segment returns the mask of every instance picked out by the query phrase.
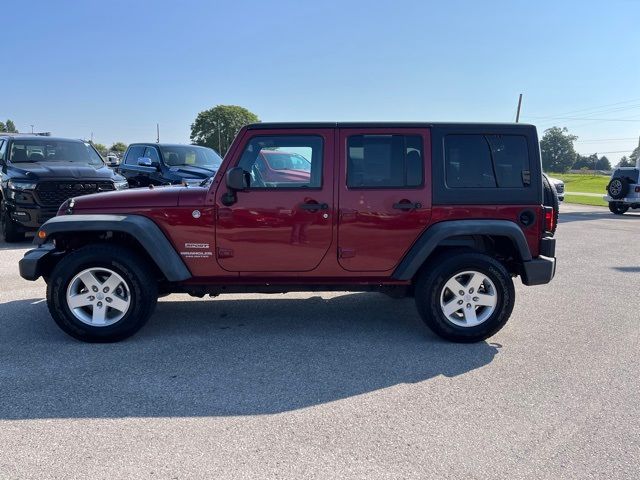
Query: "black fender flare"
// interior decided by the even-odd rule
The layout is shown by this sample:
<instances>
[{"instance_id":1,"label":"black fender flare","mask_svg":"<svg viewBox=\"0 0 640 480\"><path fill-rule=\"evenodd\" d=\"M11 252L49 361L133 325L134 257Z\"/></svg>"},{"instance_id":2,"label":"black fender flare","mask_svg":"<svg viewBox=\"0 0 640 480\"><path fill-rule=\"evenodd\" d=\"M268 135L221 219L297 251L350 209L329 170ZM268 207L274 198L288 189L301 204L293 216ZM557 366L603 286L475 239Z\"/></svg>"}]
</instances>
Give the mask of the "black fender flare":
<instances>
[{"instance_id":1,"label":"black fender flare","mask_svg":"<svg viewBox=\"0 0 640 480\"><path fill-rule=\"evenodd\" d=\"M54 217L41 226L39 232L35 235L34 243L41 245L57 234L80 232L121 232L129 234L139 242L168 280L174 282L186 280L193 277L180 256L157 224L147 217L138 215L92 214L88 215L78 214L80 215L64 215ZM44 232L44 238L40 238L40 232Z\"/></svg>"},{"instance_id":2,"label":"black fender flare","mask_svg":"<svg viewBox=\"0 0 640 480\"><path fill-rule=\"evenodd\" d=\"M425 261L442 242L451 237L474 235L486 235L507 237L512 240L523 262L530 262L532 258L524 233L516 223L506 220L452 220L437 223L428 228L418 239L409 250L395 270L392 277L397 280L411 280Z\"/></svg>"}]
</instances>

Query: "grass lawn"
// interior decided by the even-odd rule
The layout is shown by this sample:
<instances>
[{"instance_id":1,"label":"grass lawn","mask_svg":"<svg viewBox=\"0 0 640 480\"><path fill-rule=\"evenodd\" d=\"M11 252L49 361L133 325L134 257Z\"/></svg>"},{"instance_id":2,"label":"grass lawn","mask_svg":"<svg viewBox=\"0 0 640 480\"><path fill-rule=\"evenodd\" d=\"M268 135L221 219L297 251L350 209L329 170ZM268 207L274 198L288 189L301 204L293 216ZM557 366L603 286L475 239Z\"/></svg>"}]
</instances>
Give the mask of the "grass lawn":
<instances>
[{"instance_id":1,"label":"grass lawn","mask_svg":"<svg viewBox=\"0 0 640 480\"><path fill-rule=\"evenodd\" d=\"M603 175L577 174L548 173L552 177L565 181L565 191L570 192L595 193L606 194L606 186L609 181L609 176ZM598 205L605 204L602 200ZM580 200L580 202L571 202L574 203L585 203ZM586 203L591 205L595 203Z\"/></svg>"},{"instance_id":2,"label":"grass lawn","mask_svg":"<svg viewBox=\"0 0 640 480\"><path fill-rule=\"evenodd\" d=\"M587 205L600 206L608 206L607 202L606 202L600 197L585 196L581 195L576 195L566 194L564 201L567 203L571 203ZM558 178L557 176L553 178Z\"/></svg>"}]
</instances>

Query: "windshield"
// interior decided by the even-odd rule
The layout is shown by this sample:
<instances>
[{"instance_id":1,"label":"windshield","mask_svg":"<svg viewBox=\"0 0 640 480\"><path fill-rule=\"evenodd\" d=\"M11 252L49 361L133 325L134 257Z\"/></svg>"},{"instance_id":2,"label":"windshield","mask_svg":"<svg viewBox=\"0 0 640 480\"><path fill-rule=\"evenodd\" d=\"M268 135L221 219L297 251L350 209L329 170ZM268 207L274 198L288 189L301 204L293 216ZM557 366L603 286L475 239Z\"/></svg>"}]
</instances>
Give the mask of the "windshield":
<instances>
[{"instance_id":1,"label":"windshield","mask_svg":"<svg viewBox=\"0 0 640 480\"><path fill-rule=\"evenodd\" d=\"M184 146L159 146L163 157L167 166L193 166L202 167L213 171L218 170L222 162L221 158L212 148L189 145Z\"/></svg>"},{"instance_id":2,"label":"windshield","mask_svg":"<svg viewBox=\"0 0 640 480\"><path fill-rule=\"evenodd\" d=\"M88 164L95 165L103 165L103 160L91 145L87 143L76 141L54 140L39 140L26 139L24 140L14 140L11 147L10 160L13 163L24 163L62 161Z\"/></svg>"}]
</instances>

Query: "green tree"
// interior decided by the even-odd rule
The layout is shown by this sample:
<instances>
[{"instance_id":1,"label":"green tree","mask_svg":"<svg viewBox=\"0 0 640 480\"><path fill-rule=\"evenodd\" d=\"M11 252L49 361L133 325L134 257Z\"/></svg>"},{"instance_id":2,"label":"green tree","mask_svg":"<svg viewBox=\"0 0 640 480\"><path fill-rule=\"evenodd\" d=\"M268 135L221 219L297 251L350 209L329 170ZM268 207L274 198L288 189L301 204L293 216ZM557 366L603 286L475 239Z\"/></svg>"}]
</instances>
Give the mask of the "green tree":
<instances>
[{"instance_id":1,"label":"green tree","mask_svg":"<svg viewBox=\"0 0 640 480\"><path fill-rule=\"evenodd\" d=\"M126 151L127 147L126 143L120 142L114 142L109 149L111 151L116 152L121 155Z\"/></svg>"},{"instance_id":2,"label":"green tree","mask_svg":"<svg viewBox=\"0 0 640 480\"><path fill-rule=\"evenodd\" d=\"M629 160L631 161L633 167L634 166L635 166L637 160L640 155L640 145L638 145L629 156Z\"/></svg>"},{"instance_id":3,"label":"green tree","mask_svg":"<svg viewBox=\"0 0 640 480\"><path fill-rule=\"evenodd\" d=\"M609 160L606 156L602 156L596 163L596 170L611 170L611 164Z\"/></svg>"},{"instance_id":4,"label":"green tree","mask_svg":"<svg viewBox=\"0 0 640 480\"><path fill-rule=\"evenodd\" d=\"M571 168L575 161L577 155L575 151L573 143L578 137L568 133L567 128L553 127L546 130L540 142L543 170L550 172L565 172Z\"/></svg>"},{"instance_id":5,"label":"green tree","mask_svg":"<svg viewBox=\"0 0 640 480\"><path fill-rule=\"evenodd\" d=\"M14 133L18 133L18 131L15 127L15 125L13 121L9 119L5 122L7 123L1 122L0 123L0 132Z\"/></svg>"},{"instance_id":6,"label":"green tree","mask_svg":"<svg viewBox=\"0 0 640 480\"><path fill-rule=\"evenodd\" d=\"M619 167L634 167L636 163L629 158L625 156L623 156L620 160L616 166Z\"/></svg>"},{"instance_id":7,"label":"green tree","mask_svg":"<svg viewBox=\"0 0 640 480\"><path fill-rule=\"evenodd\" d=\"M251 123L256 123L260 121L257 115L242 107L233 105L217 105L219 106L200 112L191 126L191 133L190 138L192 142L198 145L210 147L218 151L221 156L225 155L233 140L240 129L244 126Z\"/></svg>"},{"instance_id":8,"label":"green tree","mask_svg":"<svg viewBox=\"0 0 640 480\"><path fill-rule=\"evenodd\" d=\"M92 144L97 151L103 156L105 156L107 153L107 149L105 145L98 143L92 143Z\"/></svg>"},{"instance_id":9,"label":"green tree","mask_svg":"<svg viewBox=\"0 0 640 480\"><path fill-rule=\"evenodd\" d=\"M589 157L578 154L577 153L576 158L576 159L572 167L571 168L576 170L583 169L591 169L594 163L590 162L590 161Z\"/></svg>"}]
</instances>

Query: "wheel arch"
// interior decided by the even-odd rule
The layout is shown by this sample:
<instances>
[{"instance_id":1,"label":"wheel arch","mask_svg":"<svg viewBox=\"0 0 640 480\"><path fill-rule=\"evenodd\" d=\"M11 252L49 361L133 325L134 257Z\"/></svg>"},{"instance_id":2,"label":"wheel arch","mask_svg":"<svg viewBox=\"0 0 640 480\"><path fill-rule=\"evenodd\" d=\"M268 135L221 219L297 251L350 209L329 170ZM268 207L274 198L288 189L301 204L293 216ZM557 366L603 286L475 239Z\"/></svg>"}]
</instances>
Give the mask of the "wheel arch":
<instances>
[{"instance_id":1,"label":"wheel arch","mask_svg":"<svg viewBox=\"0 0 640 480\"><path fill-rule=\"evenodd\" d=\"M46 222L37 233L34 242L39 245L52 242L60 249L70 248L75 249L90 243L105 242L123 244L149 260L151 264L167 281L174 282L186 280L192 276L185 264L163 232L151 219L138 215L99 215L80 215L58 216ZM40 232L44 232L44 237L40 238Z\"/></svg>"},{"instance_id":2,"label":"wheel arch","mask_svg":"<svg viewBox=\"0 0 640 480\"><path fill-rule=\"evenodd\" d=\"M533 260L523 232L516 223L506 220L455 220L441 222L432 226L422 234L406 254L394 272L392 277L397 280L412 280L425 264L437 256L452 250L463 250L489 254L495 257L497 252L503 252L507 254L505 260L510 256L519 264ZM519 269L514 264L507 269L513 273L518 273Z\"/></svg>"}]
</instances>

